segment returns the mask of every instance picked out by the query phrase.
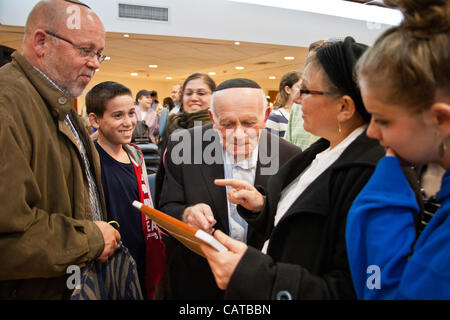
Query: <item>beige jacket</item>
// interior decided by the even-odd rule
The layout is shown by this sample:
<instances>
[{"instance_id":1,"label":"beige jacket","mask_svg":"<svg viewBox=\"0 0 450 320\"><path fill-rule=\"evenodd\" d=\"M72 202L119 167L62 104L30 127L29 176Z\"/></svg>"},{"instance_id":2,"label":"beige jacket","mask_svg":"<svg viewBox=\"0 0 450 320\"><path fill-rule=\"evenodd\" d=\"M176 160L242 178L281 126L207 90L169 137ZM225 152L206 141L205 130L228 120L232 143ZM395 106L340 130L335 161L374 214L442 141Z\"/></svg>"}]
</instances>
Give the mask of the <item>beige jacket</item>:
<instances>
[{"instance_id":1,"label":"beige jacket","mask_svg":"<svg viewBox=\"0 0 450 320\"><path fill-rule=\"evenodd\" d=\"M82 267L100 255L104 247L104 242L100 230L92 221L87 182L83 171L81 156L74 137L64 120L68 112L72 113L74 125L78 127L92 165L92 170L99 190L103 213L107 214L101 185L99 157L95 148L74 109L72 99L64 95L28 63L25 58L16 52L13 56L13 62L0 68L0 299L10 298L33 299L63 298L71 294L66 285L67 271L68 265L78 265Z\"/></svg>"}]
</instances>

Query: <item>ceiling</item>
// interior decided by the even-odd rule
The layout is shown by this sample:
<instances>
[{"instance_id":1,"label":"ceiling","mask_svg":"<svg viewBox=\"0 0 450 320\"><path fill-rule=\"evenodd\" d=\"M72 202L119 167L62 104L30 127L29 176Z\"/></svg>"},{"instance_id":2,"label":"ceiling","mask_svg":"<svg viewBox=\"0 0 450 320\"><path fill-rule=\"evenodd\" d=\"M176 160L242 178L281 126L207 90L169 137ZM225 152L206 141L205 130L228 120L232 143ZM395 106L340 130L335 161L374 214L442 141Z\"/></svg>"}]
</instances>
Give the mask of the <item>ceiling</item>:
<instances>
[{"instance_id":1,"label":"ceiling","mask_svg":"<svg viewBox=\"0 0 450 320\"><path fill-rule=\"evenodd\" d=\"M300 69L307 54L307 48L300 47L243 42L238 45L231 41L136 34L131 34L127 37L120 33L107 32L106 37L106 46L104 54L111 58L103 63L100 68L101 75L112 79L127 77L131 78L172 83L180 83L193 72L216 73L213 77L216 83L234 77L245 77L253 79L268 89L272 88L276 90L283 74L289 71ZM0 26L0 44L9 47L20 50L23 34L23 27ZM294 60L285 60L284 57L294 57ZM149 68L149 65L157 65L157 68ZM245 68L237 71L237 66ZM131 73L139 73L132 77ZM276 77L270 80L269 77Z\"/></svg>"}]
</instances>

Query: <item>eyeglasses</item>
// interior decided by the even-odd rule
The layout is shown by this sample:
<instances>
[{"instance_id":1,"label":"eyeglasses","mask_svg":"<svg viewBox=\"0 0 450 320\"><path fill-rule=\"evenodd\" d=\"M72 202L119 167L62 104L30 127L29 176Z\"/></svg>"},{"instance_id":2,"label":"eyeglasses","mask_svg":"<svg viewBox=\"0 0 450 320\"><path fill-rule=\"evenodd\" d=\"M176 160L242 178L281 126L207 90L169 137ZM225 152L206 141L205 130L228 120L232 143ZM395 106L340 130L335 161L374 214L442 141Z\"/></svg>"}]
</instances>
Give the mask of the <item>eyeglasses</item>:
<instances>
[{"instance_id":1,"label":"eyeglasses","mask_svg":"<svg viewBox=\"0 0 450 320\"><path fill-rule=\"evenodd\" d=\"M302 89L299 90L300 96L302 96L304 94L309 94L324 95L328 93L326 92L316 90Z\"/></svg>"},{"instance_id":2,"label":"eyeglasses","mask_svg":"<svg viewBox=\"0 0 450 320\"><path fill-rule=\"evenodd\" d=\"M47 34L64 41L70 44L75 48L79 50L80 57L92 59L95 55L97 57L98 61L100 64L105 60L106 56L99 52L95 52L94 50L87 48L82 47L75 44L69 40L68 40L49 31L45 31Z\"/></svg>"},{"instance_id":3,"label":"eyeglasses","mask_svg":"<svg viewBox=\"0 0 450 320\"><path fill-rule=\"evenodd\" d=\"M199 91L185 91L184 94L186 96L191 96L195 93L199 96L203 96L207 95L212 93L211 92L202 90L197 90Z\"/></svg>"}]
</instances>

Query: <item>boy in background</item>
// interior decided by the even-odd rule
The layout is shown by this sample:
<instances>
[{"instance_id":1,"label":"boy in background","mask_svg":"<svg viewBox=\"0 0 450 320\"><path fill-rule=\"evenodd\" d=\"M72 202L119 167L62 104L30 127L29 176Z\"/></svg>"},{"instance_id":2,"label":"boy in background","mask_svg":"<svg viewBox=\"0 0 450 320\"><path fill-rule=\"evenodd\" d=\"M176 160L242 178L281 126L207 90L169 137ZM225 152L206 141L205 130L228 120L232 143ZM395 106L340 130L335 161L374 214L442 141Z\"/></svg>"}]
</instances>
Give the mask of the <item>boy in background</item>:
<instances>
[{"instance_id":1,"label":"boy in background","mask_svg":"<svg viewBox=\"0 0 450 320\"><path fill-rule=\"evenodd\" d=\"M132 206L134 199L153 207L145 164L142 152L136 145L130 143L133 131L136 125L136 116L134 103L131 91L127 87L115 82L108 81L95 85L86 96L86 109L91 125L98 130L98 139L94 141L101 160L101 178L107 204L108 216L119 223L123 242L136 262L142 292L147 299L153 299L156 285L162 278L164 274L166 261L165 250L158 227L146 216Z\"/></svg>"}]
</instances>

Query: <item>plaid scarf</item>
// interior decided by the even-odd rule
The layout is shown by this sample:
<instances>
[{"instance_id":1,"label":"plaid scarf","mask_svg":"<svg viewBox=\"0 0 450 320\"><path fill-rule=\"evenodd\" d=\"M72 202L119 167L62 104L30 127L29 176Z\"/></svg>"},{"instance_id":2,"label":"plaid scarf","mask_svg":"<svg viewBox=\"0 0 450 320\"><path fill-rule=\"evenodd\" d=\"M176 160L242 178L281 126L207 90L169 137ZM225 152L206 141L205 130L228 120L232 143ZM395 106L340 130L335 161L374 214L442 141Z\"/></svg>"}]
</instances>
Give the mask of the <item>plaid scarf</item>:
<instances>
[{"instance_id":1,"label":"plaid scarf","mask_svg":"<svg viewBox=\"0 0 450 320\"><path fill-rule=\"evenodd\" d=\"M193 113L189 113L183 112L180 114L175 114L169 117L167 128L167 136L177 129L188 129L194 127L195 122L200 122L204 125L212 122L208 112L208 109L204 109Z\"/></svg>"}]
</instances>

